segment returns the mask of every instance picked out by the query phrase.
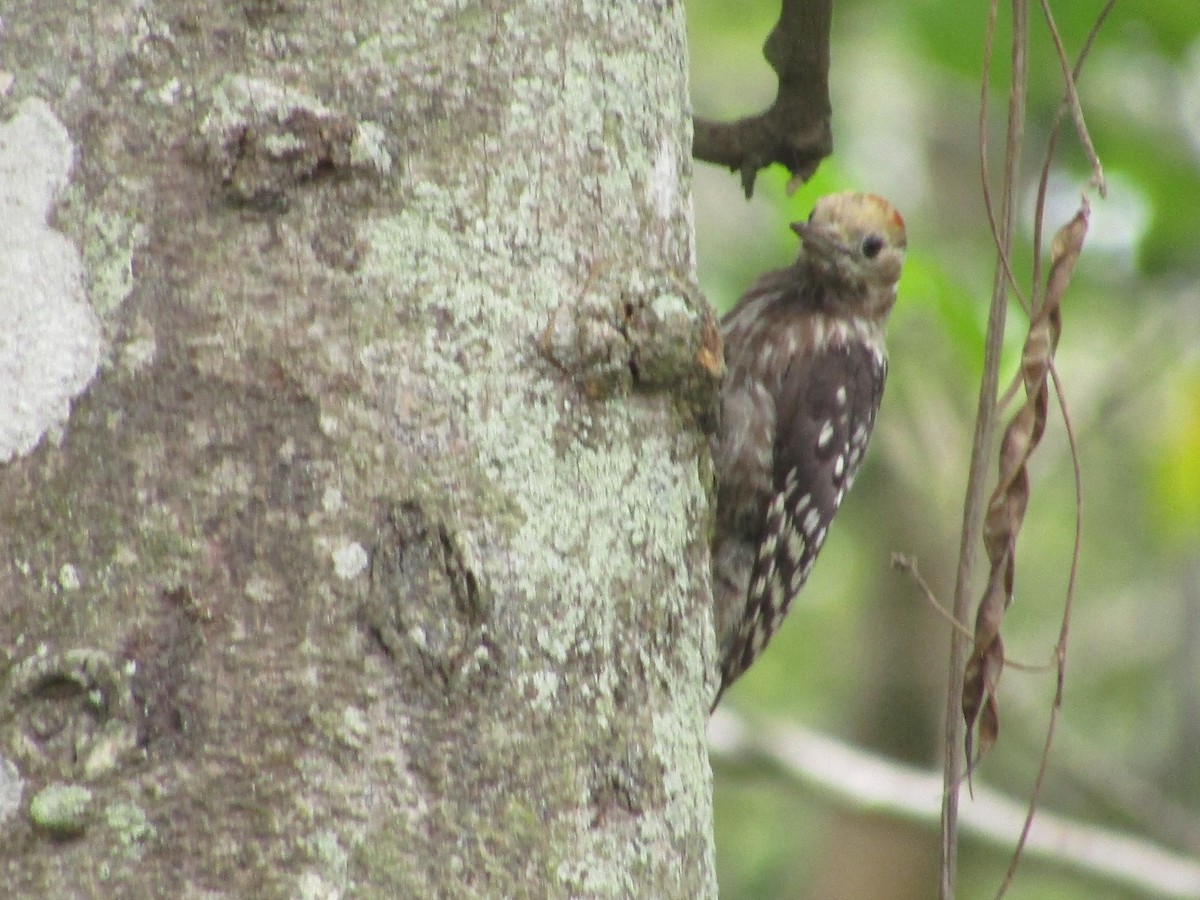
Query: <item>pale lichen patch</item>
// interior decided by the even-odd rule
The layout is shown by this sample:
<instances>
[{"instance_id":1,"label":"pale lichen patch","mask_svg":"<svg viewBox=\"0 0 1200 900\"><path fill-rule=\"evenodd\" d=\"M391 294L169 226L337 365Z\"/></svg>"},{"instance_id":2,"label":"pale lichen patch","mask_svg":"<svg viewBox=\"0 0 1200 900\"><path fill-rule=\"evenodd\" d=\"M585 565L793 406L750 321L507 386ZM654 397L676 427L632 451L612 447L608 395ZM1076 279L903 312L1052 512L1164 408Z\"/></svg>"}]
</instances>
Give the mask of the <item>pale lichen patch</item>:
<instances>
[{"instance_id":1,"label":"pale lichen patch","mask_svg":"<svg viewBox=\"0 0 1200 900\"><path fill-rule=\"evenodd\" d=\"M55 432L67 422L71 400L85 389L96 373L101 354L101 329L85 295L82 260L78 248L48 223L54 204L67 184L75 150L68 133L47 102L31 97L21 105L16 116L0 128L0 273L0 319L5 325L0 331L0 463L32 450L46 434Z\"/></svg>"}]
</instances>

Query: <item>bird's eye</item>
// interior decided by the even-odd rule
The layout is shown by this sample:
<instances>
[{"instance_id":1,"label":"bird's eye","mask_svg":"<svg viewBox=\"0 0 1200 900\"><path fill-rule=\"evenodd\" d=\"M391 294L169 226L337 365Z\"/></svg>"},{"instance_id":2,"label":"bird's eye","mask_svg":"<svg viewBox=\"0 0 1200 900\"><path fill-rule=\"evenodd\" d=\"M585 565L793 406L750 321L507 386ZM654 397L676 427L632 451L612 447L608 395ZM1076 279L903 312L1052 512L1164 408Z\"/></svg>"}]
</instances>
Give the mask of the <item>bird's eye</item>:
<instances>
[{"instance_id":1,"label":"bird's eye","mask_svg":"<svg viewBox=\"0 0 1200 900\"><path fill-rule=\"evenodd\" d=\"M868 259L874 259L884 247L884 241L879 235L871 234L864 239L862 245L862 253Z\"/></svg>"}]
</instances>

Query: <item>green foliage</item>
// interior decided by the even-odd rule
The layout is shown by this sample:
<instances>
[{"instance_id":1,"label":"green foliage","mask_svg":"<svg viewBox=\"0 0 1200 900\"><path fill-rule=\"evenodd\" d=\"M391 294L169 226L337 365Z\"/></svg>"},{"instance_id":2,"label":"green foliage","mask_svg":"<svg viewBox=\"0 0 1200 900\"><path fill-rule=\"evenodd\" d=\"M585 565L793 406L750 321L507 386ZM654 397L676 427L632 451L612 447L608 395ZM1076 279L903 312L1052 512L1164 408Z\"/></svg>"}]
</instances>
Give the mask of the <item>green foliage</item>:
<instances>
[{"instance_id":1,"label":"green foliage","mask_svg":"<svg viewBox=\"0 0 1200 900\"><path fill-rule=\"evenodd\" d=\"M1157 442L1158 455L1153 464L1153 509L1159 529L1168 538L1178 544L1183 553L1193 552L1200 541L1200 414L1200 366L1193 362L1188 372L1173 380L1175 390L1167 426Z\"/></svg>"},{"instance_id":2,"label":"green foliage","mask_svg":"<svg viewBox=\"0 0 1200 900\"><path fill-rule=\"evenodd\" d=\"M835 154L795 196L786 197L784 173L762 173L752 202L741 201L736 175L698 165L695 184L700 278L713 304L725 309L760 271L789 262L797 245L785 223L806 217L815 197L845 187L877 191L899 205L908 224L910 252L890 333L891 378L868 461L804 593L776 640L726 702L750 714L788 717L933 769L942 713L948 632L905 577L887 570L891 551L913 553L938 597L949 605L995 254L981 196L978 147L980 78L987 8L932 0L839 0L835 8L832 74ZM1057 365L1080 448L1084 494L1083 545L1067 666L1066 701L1043 808L1134 833L1169 846L1185 843L1152 811L1128 809L1119 789L1154 784L1193 823L1200 821L1200 778L1169 779L1194 766L1194 744L1187 727L1200 674L1193 650L1200 548L1200 18L1195 0L1118 5L1096 41L1078 85L1092 139L1113 189L1107 202L1092 194L1092 229L1065 303ZM836 805L793 786L778 772L733 770L717 765L718 863L724 897L801 898L830 881L825 818L846 823ZM1004 627L1009 658L1037 665L1049 660L1059 626L1074 538L1074 477L1061 413L1052 408L1047 434L1031 464L1031 504L1018 548L1016 599ZM759 52L779 4L688 0L693 100L697 114L728 119L760 111L775 93L770 71ZM1019 799L1030 794L1054 685L1054 674L1008 670L1001 685L1001 740L978 777ZM1048 137L1059 113L1064 83L1036 3L1030 9L1029 97L1014 270L1023 295L1030 292L1033 199ZM1090 176L1086 154L1066 118L1053 168L1043 242L1072 215ZM1058 866L1026 861L1009 898L1119 898L1136 895ZM1003 156L1010 14L1002 5L992 64L988 148L993 173ZM962 849L960 896L992 896L1007 865L1007 853L967 840ZM1051 2L1073 63L1102 2ZM1015 302L1009 309L1003 386L1017 371L1027 318ZM934 884L881 886L873 896L933 896Z\"/></svg>"}]
</instances>

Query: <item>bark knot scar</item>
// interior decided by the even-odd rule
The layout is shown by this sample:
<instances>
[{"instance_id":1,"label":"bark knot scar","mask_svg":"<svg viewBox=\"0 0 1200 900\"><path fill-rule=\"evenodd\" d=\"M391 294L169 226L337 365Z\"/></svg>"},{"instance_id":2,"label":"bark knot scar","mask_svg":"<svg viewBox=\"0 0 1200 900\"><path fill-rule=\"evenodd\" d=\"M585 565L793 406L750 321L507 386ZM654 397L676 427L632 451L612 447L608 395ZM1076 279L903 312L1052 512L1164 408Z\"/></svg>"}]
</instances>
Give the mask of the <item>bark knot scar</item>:
<instances>
[{"instance_id":1,"label":"bark knot scar","mask_svg":"<svg viewBox=\"0 0 1200 900\"><path fill-rule=\"evenodd\" d=\"M267 80L231 74L214 90L212 105L200 128L208 157L234 202L270 206L284 205L288 189L326 175L347 174L352 170L382 174L391 170L391 157L384 145L382 130L372 123L359 122L347 114L331 110L314 97Z\"/></svg>"},{"instance_id":2,"label":"bark knot scar","mask_svg":"<svg viewBox=\"0 0 1200 900\"><path fill-rule=\"evenodd\" d=\"M369 593L365 611L367 628L393 662L403 666L419 659L422 672L436 674L445 687L455 686L492 658L487 633L491 610L483 587L467 561L454 530L414 499L399 502L385 512L371 556Z\"/></svg>"},{"instance_id":3,"label":"bark knot scar","mask_svg":"<svg viewBox=\"0 0 1200 900\"><path fill-rule=\"evenodd\" d=\"M602 276L593 272L579 296L557 306L539 339L539 350L556 368L578 381L586 395L596 400L631 390L680 390L691 401L700 400L700 407L712 402L724 371L720 337L713 311L694 285L667 274L651 283L611 284L599 290L594 284Z\"/></svg>"},{"instance_id":4,"label":"bark knot scar","mask_svg":"<svg viewBox=\"0 0 1200 900\"><path fill-rule=\"evenodd\" d=\"M133 664L119 665L106 651L78 648L56 653L45 646L16 664L8 673L0 693L0 739L28 776L94 779L118 768L134 753L137 743L136 711L130 686Z\"/></svg>"}]
</instances>

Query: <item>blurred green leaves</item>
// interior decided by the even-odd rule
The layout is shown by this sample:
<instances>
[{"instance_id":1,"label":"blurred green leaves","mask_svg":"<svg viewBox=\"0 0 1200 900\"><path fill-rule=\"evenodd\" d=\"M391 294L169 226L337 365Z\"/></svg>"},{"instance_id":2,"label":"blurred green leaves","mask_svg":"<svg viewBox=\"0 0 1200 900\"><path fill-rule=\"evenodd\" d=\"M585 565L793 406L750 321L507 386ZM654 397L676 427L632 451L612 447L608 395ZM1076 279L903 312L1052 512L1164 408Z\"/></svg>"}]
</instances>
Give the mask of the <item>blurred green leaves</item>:
<instances>
[{"instance_id":1,"label":"blurred green leaves","mask_svg":"<svg viewBox=\"0 0 1200 900\"><path fill-rule=\"evenodd\" d=\"M786 196L783 172L763 172L751 204L741 200L736 174L697 167L695 189L699 279L708 296L721 311L763 270L789 263L797 249L786 223L807 216L815 197L845 188L877 191L897 203L908 225L909 253L889 336L892 374L868 460L806 588L769 650L729 695L729 703L760 715L790 717L877 748L894 747L888 710L904 709L908 727L935 735L941 716L946 630L902 576L886 571L890 551L912 552L939 597L949 599L995 253L981 198L978 147L980 79L987 5L933 0L836 0L833 37L834 154L795 196ZM1194 769L1197 671L1188 663L1189 625L1200 617L1189 581L1200 566L1200 2L1166 0L1154 3L1118 2L1097 40L1078 86L1090 132L1113 189L1108 202L1092 195L1094 225L1064 303L1063 334L1057 364L1080 443L1084 489L1083 558L1070 642L1063 730L1098 755L1110 782L1153 782L1200 823L1200 801L1163 774ZM725 898L803 898L828 874L823 826L840 813L765 773L717 770L718 867ZM1074 526L1074 491L1064 429L1054 400L1043 449L1031 467L1032 495L1006 644L1014 659L1046 660L1057 634ZM727 118L758 112L775 90L760 47L778 12L778 1L688 0L693 103L699 113ZM1029 292L1033 201L1044 149L1063 95L1061 69L1035 3L1031 9L1028 112L1015 271L1023 293ZM1000 688L1014 700L1004 736L980 777L1018 797L1028 796L1046 717L1016 711L1046 708L1055 686L1049 675L1013 671ZM1069 121L1064 123L1052 172L1044 241L1071 216L1088 181L1087 164ZM1125 890L1042 865L1023 867L1009 898L1132 898ZM1071 787L1073 760L1061 750L1046 785L1046 807L1126 827L1140 819ZM987 135L993 165L1003 156L1003 104L1008 90L1007 6L1000 6ZM1050 0L1072 62L1103 3L1099 0ZM961 896L992 896L1007 859L965 846ZM1014 303L1010 310L1002 383L1015 373L1027 320ZM934 896L934 886L888 884L873 896Z\"/></svg>"},{"instance_id":2,"label":"blurred green leaves","mask_svg":"<svg viewBox=\"0 0 1200 900\"><path fill-rule=\"evenodd\" d=\"M1158 459L1153 468L1153 495L1155 518L1165 537L1184 550L1195 551L1200 544L1200 365L1193 361L1188 370L1172 379L1174 389L1171 409L1162 433L1150 443L1157 445Z\"/></svg>"}]
</instances>

